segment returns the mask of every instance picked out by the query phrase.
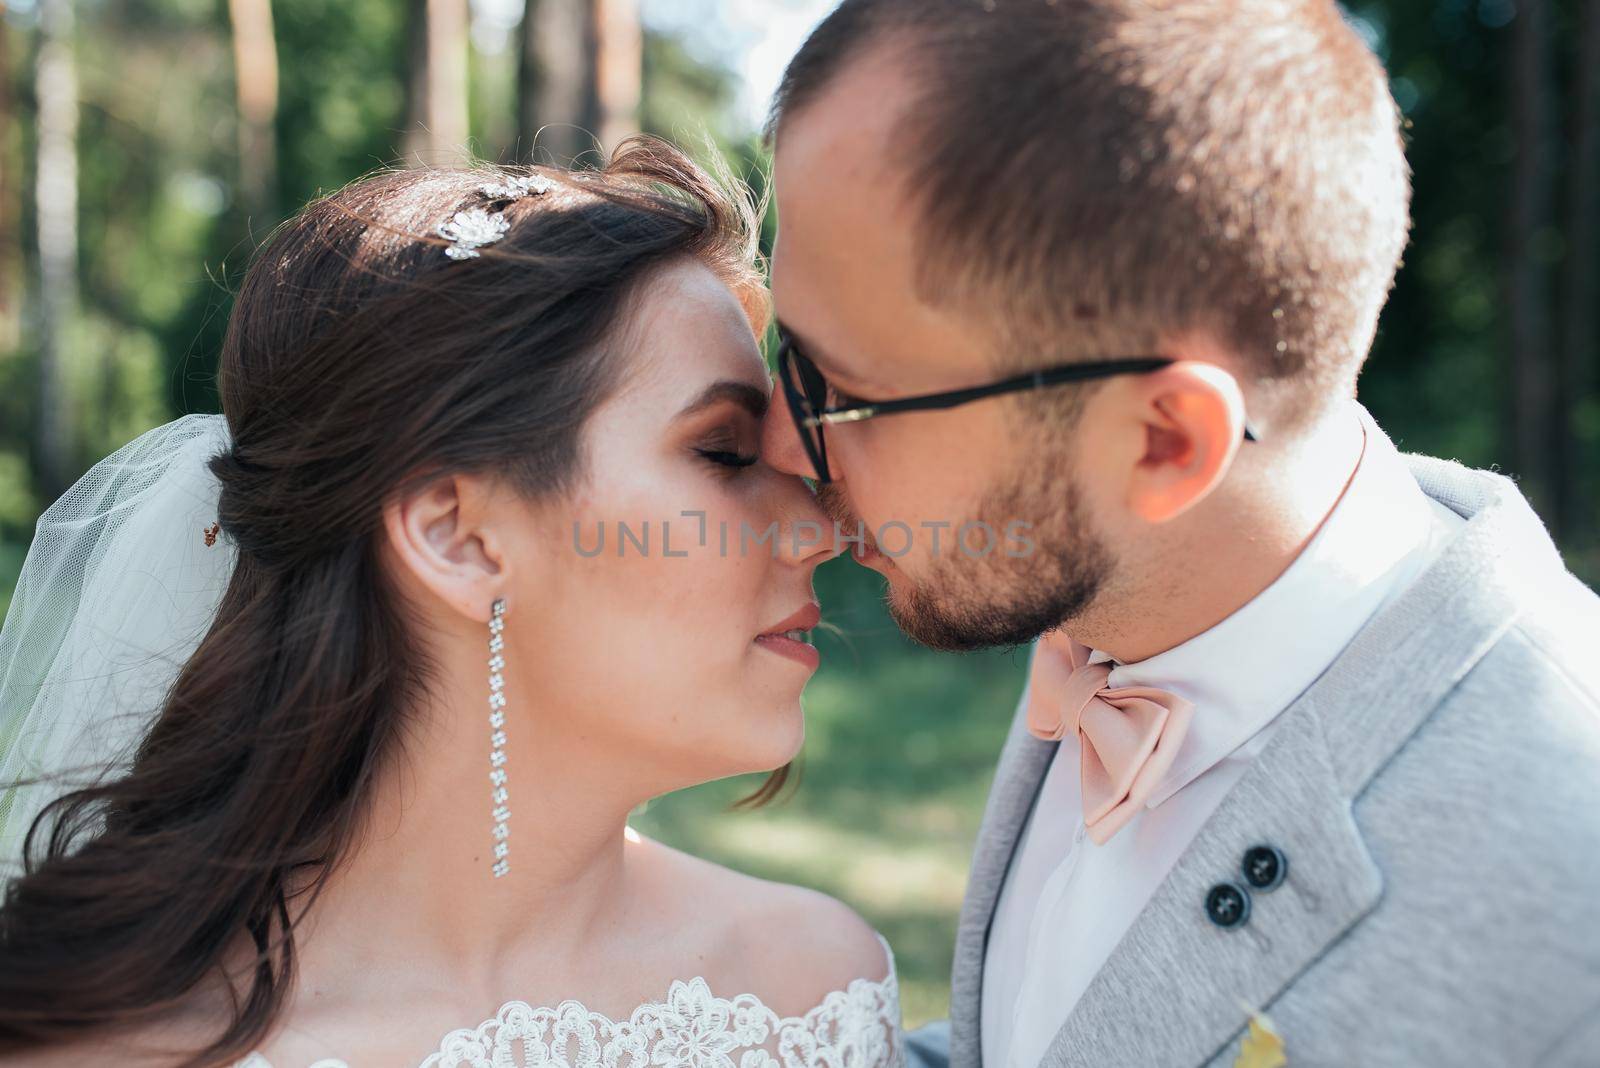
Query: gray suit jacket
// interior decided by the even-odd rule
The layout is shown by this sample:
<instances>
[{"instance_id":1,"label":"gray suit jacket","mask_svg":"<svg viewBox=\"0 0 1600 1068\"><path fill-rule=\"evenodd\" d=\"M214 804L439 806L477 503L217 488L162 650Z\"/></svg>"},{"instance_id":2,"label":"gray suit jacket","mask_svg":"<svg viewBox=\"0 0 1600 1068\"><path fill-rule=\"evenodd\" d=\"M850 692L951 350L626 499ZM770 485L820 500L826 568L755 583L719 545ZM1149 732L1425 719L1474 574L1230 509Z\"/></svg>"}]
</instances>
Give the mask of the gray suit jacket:
<instances>
[{"instance_id":1,"label":"gray suit jacket","mask_svg":"<svg viewBox=\"0 0 1600 1068\"><path fill-rule=\"evenodd\" d=\"M1251 1007L1266 1011L1284 1039L1289 1065L1600 1066L1600 600L1568 572L1540 522L1509 478L1428 457L1406 457L1424 491L1469 519L1428 570L1375 617L1322 676L1285 711L1275 735L1178 862L1085 993L1046 1054L1045 1065L1152 1068L1233 1065ZM1020 712L1008 738L982 825L955 949L951 1026L913 1035L912 1058L924 1064L980 1065L980 1011L986 943L999 892L1055 747L1029 735ZM1289 857L1289 886L1254 895L1249 925L1226 931L1208 921L1203 902L1212 884L1239 880L1242 853L1261 842L1278 846Z\"/></svg>"}]
</instances>

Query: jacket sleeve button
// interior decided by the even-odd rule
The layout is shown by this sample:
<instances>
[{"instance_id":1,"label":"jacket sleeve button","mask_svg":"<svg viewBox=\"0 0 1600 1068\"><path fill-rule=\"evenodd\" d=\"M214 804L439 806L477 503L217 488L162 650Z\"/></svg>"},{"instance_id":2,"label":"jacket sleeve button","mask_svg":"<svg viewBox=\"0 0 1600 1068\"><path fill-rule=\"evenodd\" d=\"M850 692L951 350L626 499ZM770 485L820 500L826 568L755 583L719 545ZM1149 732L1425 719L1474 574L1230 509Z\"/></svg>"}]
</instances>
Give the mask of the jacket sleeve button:
<instances>
[{"instance_id":1,"label":"jacket sleeve button","mask_svg":"<svg viewBox=\"0 0 1600 1068\"><path fill-rule=\"evenodd\" d=\"M1211 922L1224 929L1237 928L1248 922L1250 911L1250 898L1245 888L1230 882L1223 882L1212 887L1208 893L1205 902L1206 913Z\"/></svg>"},{"instance_id":2,"label":"jacket sleeve button","mask_svg":"<svg viewBox=\"0 0 1600 1068\"><path fill-rule=\"evenodd\" d=\"M1244 877L1249 886L1261 892L1269 892L1281 886L1288 874L1288 859L1282 851L1273 846L1262 844L1249 849L1244 855L1241 866Z\"/></svg>"}]
</instances>

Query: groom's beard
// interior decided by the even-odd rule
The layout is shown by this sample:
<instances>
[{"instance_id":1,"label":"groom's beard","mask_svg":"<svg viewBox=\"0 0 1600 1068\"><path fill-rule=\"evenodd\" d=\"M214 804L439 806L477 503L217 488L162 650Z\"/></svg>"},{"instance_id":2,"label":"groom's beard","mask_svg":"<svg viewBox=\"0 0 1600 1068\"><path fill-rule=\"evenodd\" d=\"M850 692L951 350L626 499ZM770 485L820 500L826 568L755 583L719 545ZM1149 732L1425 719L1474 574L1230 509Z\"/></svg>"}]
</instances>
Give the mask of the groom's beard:
<instances>
[{"instance_id":1,"label":"groom's beard","mask_svg":"<svg viewBox=\"0 0 1600 1068\"><path fill-rule=\"evenodd\" d=\"M995 550L980 558L957 549L927 559L922 576L914 578L901 567L904 585L889 584L887 604L892 618L911 639L946 652L1022 645L1080 615L1092 603L1112 572L1115 559L1090 527L1082 493L1075 482L1062 483L1035 470L1012 484L985 497L974 516L997 534ZM818 489L819 503L843 529L859 529L840 486L830 483ZM1029 524L1021 532L1033 545L1026 555L1008 556L1005 551L1022 552L1022 544L1001 534L1017 519Z\"/></svg>"}]
</instances>

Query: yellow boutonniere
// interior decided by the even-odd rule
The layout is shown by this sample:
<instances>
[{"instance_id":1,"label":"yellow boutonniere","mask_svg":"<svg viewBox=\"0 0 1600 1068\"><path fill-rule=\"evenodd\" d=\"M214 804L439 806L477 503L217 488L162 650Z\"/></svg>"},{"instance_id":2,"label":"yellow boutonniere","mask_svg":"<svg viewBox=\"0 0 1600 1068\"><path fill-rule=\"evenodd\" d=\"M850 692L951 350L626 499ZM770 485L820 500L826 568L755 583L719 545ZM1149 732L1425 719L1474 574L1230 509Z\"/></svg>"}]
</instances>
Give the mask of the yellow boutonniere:
<instances>
[{"instance_id":1,"label":"yellow boutonniere","mask_svg":"<svg viewBox=\"0 0 1600 1068\"><path fill-rule=\"evenodd\" d=\"M1234 1068L1284 1068L1287 1064L1283 1042L1268 1018L1259 1012L1251 1012L1248 1035L1242 1040L1239 1054L1234 1063Z\"/></svg>"}]
</instances>

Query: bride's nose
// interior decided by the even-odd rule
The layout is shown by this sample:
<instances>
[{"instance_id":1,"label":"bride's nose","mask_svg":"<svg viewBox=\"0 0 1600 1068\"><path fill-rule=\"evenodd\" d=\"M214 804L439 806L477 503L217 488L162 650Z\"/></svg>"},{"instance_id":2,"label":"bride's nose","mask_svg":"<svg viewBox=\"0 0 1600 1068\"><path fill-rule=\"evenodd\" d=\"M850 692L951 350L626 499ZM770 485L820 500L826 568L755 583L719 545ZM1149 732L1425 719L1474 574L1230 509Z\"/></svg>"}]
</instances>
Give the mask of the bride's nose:
<instances>
[{"instance_id":1,"label":"bride's nose","mask_svg":"<svg viewBox=\"0 0 1600 1068\"><path fill-rule=\"evenodd\" d=\"M812 492L800 478L788 475L782 479L778 545L774 553L777 558L796 565L816 566L841 554L839 532L834 523L818 504Z\"/></svg>"}]
</instances>

